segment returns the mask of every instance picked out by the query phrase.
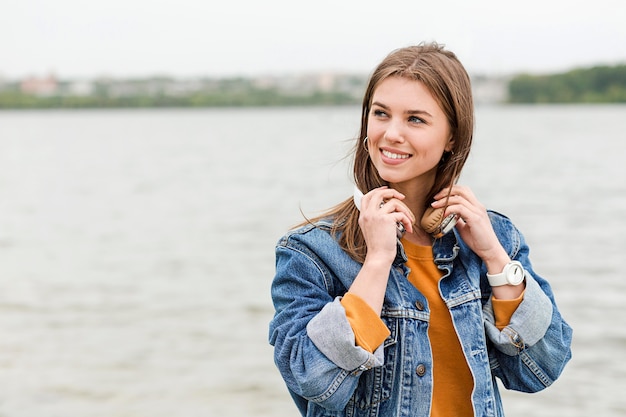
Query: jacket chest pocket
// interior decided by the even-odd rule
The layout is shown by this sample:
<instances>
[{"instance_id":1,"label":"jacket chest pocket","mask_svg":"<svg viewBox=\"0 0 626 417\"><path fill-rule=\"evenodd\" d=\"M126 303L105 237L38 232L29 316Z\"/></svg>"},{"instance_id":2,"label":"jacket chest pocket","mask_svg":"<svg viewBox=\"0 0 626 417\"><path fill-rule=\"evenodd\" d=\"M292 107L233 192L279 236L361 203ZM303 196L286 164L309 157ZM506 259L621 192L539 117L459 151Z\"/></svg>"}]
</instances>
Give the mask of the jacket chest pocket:
<instances>
[{"instance_id":1,"label":"jacket chest pocket","mask_svg":"<svg viewBox=\"0 0 626 417\"><path fill-rule=\"evenodd\" d=\"M384 343L384 365L382 366L373 368L363 373L360 377L358 385L351 402L357 409L366 410L376 406L382 402L390 398L393 388L393 383L399 351L398 334L398 318L382 318L390 331L390 334Z\"/></svg>"}]
</instances>

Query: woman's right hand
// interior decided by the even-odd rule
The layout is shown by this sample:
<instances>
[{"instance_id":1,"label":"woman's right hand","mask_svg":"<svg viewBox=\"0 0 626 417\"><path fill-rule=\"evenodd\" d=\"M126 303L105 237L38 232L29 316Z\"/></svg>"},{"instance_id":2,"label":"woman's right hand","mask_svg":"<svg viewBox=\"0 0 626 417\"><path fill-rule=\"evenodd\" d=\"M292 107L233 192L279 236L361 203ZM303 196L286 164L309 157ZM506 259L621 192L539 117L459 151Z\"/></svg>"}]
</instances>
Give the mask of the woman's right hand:
<instances>
[{"instance_id":1,"label":"woman's right hand","mask_svg":"<svg viewBox=\"0 0 626 417\"><path fill-rule=\"evenodd\" d=\"M412 212L402 201L406 196L389 187L381 187L373 190L364 195L361 201L361 213L359 219L359 225L362 231L367 247L366 259L382 261L392 263L396 256L397 246L397 223L401 223L409 233L413 233L413 225L415 218Z\"/></svg>"},{"instance_id":2,"label":"woman's right hand","mask_svg":"<svg viewBox=\"0 0 626 417\"><path fill-rule=\"evenodd\" d=\"M350 287L349 292L358 296L366 302L377 314L381 313L388 279L391 266L396 256L397 250L397 222L402 223L408 232L413 233L414 216L402 200L406 197L397 191L387 187L380 187L369 192L361 198L361 212L359 218L359 224L367 246L367 253L363 266Z\"/></svg>"}]
</instances>

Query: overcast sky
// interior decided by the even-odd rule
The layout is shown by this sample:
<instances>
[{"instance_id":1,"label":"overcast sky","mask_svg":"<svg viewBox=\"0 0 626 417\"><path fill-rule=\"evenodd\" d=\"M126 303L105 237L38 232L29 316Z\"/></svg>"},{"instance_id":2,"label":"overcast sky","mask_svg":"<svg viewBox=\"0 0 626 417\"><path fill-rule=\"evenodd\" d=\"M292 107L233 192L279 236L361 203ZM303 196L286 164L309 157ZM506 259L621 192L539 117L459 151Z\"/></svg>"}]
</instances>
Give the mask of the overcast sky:
<instances>
[{"instance_id":1,"label":"overcast sky","mask_svg":"<svg viewBox=\"0 0 626 417\"><path fill-rule=\"evenodd\" d=\"M0 76L11 78L52 73L64 79L105 75L116 76L170 75L175 77L257 75L328 71L367 73L392 49L433 39L445 44L458 55L471 73L498 74L524 71L537 72L553 72L587 65L626 63L626 3L622 0L528 0L521 2L486 0L316 0L312 1L282 0L95 0L1 0L0 5Z\"/></svg>"}]
</instances>

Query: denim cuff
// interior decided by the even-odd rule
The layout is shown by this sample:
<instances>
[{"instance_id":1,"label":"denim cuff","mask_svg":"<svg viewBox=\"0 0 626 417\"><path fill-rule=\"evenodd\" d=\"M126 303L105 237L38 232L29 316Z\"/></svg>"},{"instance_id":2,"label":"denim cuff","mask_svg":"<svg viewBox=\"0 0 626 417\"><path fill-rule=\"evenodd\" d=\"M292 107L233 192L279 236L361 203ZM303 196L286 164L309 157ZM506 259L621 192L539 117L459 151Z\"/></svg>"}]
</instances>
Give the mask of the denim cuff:
<instances>
[{"instance_id":1,"label":"denim cuff","mask_svg":"<svg viewBox=\"0 0 626 417\"><path fill-rule=\"evenodd\" d=\"M354 333L346 316L346 312L340 301L342 297L337 297L333 302L326 304L318 314L308 323L306 328L308 336L316 347L331 361L340 368L351 372L355 371L358 373L384 364L384 342L372 353L356 345Z\"/></svg>"},{"instance_id":2,"label":"denim cuff","mask_svg":"<svg viewBox=\"0 0 626 417\"><path fill-rule=\"evenodd\" d=\"M495 325L495 317L491 298L482 309L485 316L485 326L487 335L494 344L498 350L510 356L514 356L527 347L533 346L544 337L551 323L553 307L549 298L543 291L535 279L526 270L525 277L526 287L524 293L524 299L513 314L508 325L500 331Z\"/></svg>"}]
</instances>

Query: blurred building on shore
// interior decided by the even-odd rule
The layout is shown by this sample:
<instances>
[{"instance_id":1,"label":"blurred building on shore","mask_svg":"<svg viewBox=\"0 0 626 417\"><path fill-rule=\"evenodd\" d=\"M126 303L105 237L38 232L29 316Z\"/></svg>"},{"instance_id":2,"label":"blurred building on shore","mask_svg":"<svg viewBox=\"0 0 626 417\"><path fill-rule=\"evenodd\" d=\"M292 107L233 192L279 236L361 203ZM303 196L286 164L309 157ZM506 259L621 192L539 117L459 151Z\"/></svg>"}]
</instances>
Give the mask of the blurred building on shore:
<instances>
[{"instance_id":1,"label":"blurred building on shore","mask_svg":"<svg viewBox=\"0 0 626 417\"><path fill-rule=\"evenodd\" d=\"M49 74L48 76L42 77L31 76L26 78L21 81L20 86L20 91L25 94L40 96L49 96L53 95L57 93L59 82L54 74Z\"/></svg>"},{"instance_id":2,"label":"blurred building on shore","mask_svg":"<svg viewBox=\"0 0 626 417\"><path fill-rule=\"evenodd\" d=\"M239 94L252 90L273 90L289 96L305 96L317 93L338 93L350 98L355 104L359 104L366 86L367 76L362 74L353 74L325 72L303 74L271 75L252 77L210 78L177 78L162 76L128 79L105 77L95 77L91 79L62 80L52 73L46 76L30 76L18 81L0 80L0 92L7 90L18 91L24 94L41 97L60 96L77 96L104 95L109 97L156 96L184 97L199 93L228 92ZM472 76L472 85L476 104L504 103L508 98L509 77Z\"/></svg>"}]
</instances>

